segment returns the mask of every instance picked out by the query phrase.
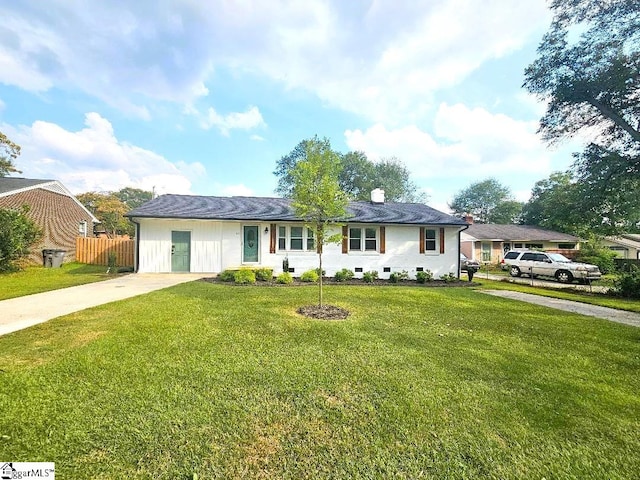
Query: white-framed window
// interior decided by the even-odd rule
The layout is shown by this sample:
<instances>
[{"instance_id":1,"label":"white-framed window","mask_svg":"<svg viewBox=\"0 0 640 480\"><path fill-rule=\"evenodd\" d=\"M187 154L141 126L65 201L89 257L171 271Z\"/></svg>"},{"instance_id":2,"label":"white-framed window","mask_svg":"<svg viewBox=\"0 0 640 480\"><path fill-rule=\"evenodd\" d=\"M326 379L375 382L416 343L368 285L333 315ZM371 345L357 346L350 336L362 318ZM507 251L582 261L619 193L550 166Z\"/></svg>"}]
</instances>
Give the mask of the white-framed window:
<instances>
[{"instance_id":1,"label":"white-framed window","mask_svg":"<svg viewBox=\"0 0 640 480\"><path fill-rule=\"evenodd\" d=\"M432 228L425 228L425 252L437 252L438 237L438 233L436 229Z\"/></svg>"},{"instance_id":2,"label":"white-framed window","mask_svg":"<svg viewBox=\"0 0 640 480\"><path fill-rule=\"evenodd\" d=\"M349 234L348 243L350 252L355 252L359 251L368 252L378 252L378 228L372 227L349 227Z\"/></svg>"},{"instance_id":3,"label":"white-framed window","mask_svg":"<svg viewBox=\"0 0 640 480\"><path fill-rule=\"evenodd\" d=\"M316 244L314 235L314 231L311 229L306 229L307 231L307 236L306 241L307 251L315 251L316 249Z\"/></svg>"},{"instance_id":4,"label":"white-framed window","mask_svg":"<svg viewBox=\"0 0 640 480\"><path fill-rule=\"evenodd\" d=\"M492 245L490 242L482 242L481 245L481 253L482 261L485 262L489 262L491 261Z\"/></svg>"},{"instance_id":5,"label":"white-framed window","mask_svg":"<svg viewBox=\"0 0 640 480\"><path fill-rule=\"evenodd\" d=\"M83 237L86 237L88 232L87 231L87 222L85 221L80 221L78 231L79 231L79 235Z\"/></svg>"},{"instance_id":6,"label":"white-framed window","mask_svg":"<svg viewBox=\"0 0 640 480\"><path fill-rule=\"evenodd\" d=\"M302 226L293 226L289 228L290 236L289 249L293 251L296 250L303 250L304 240L304 235L303 237L304 229Z\"/></svg>"},{"instance_id":7,"label":"white-framed window","mask_svg":"<svg viewBox=\"0 0 640 480\"><path fill-rule=\"evenodd\" d=\"M278 251L315 251L315 239L313 230L299 225L278 225Z\"/></svg>"}]
</instances>

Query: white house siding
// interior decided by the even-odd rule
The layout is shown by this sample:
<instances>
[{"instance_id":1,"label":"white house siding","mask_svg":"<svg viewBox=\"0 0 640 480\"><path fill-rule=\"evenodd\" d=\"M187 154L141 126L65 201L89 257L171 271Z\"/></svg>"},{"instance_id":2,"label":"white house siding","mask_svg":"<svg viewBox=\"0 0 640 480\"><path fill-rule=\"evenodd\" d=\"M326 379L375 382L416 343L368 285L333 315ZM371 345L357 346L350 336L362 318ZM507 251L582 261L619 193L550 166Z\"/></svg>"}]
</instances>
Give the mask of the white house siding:
<instances>
[{"instance_id":1,"label":"white house siding","mask_svg":"<svg viewBox=\"0 0 640 480\"><path fill-rule=\"evenodd\" d=\"M282 271L283 259L288 258L294 277L318 266L318 257L315 252L277 251L273 254L269 252L271 223L189 220L140 219L140 227L138 272L171 272L171 230L191 231L191 247L190 272L218 273L226 269L242 267L242 226L247 225L259 225L259 263L250 265L272 267L276 274ZM380 278L388 278L391 272L407 271L412 279L419 267L432 272L436 278L449 273L457 274L459 253L458 248L458 227L445 228L444 254L440 254L440 242L438 238L436 252L419 253L420 226L385 225L385 253L354 252L343 254L341 245L325 245L323 257L323 266L328 276L343 268L354 270L361 268L362 272L377 270ZM433 226L438 232L441 226ZM378 249L381 244L378 237ZM385 267L391 271L384 272ZM357 278L363 274L358 272Z\"/></svg>"},{"instance_id":2,"label":"white house siding","mask_svg":"<svg viewBox=\"0 0 640 480\"><path fill-rule=\"evenodd\" d=\"M459 259L458 242L458 234L459 228L445 228L445 254L440 254L440 243L438 239L435 253L420 253L420 226L385 225L385 253L361 252L350 252L343 255L341 245L326 245L323 254L323 268L328 276L334 276L336 271L346 268L355 272L357 268L361 268L362 272L355 273L355 277L361 277L363 273L372 270L378 271L379 278L387 279L392 272L408 271L410 278L415 278L416 270L420 267L433 273L435 278L451 273L457 275ZM269 261L270 265L281 271L283 258L288 257L290 268L294 268L293 276L298 276L308 269L318 268L318 254L298 252L278 252L268 256L275 259ZM389 268L390 272L384 272L385 267ZM439 231L439 226L433 227Z\"/></svg>"},{"instance_id":3,"label":"white house siding","mask_svg":"<svg viewBox=\"0 0 640 480\"><path fill-rule=\"evenodd\" d=\"M189 220L139 219L140 229L138 260L138 271L148 273L171 272L171 231L187 231L191 232L190 267L190 272L217 272L221 271L223 229L220 222Z\"/></svg>"}]
</instances>

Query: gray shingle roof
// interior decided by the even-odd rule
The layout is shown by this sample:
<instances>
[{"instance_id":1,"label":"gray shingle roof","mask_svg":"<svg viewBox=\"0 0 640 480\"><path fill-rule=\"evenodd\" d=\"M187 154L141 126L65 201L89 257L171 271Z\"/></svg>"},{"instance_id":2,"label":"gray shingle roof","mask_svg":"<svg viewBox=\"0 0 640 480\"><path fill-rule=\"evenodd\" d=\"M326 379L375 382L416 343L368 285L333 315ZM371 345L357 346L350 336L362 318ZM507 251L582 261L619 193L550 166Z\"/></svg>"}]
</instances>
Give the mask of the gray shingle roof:
<instances>
[{"instance_id":1,"label":"gray shingle roof","mask_svg":"<svg viewBox=\"0 0 640 480\"><path fill-rule=\"evenodd\" d=\"M535 226L523 225L501 224L472 224L464 233L479 240L502 240L545 241L557 241L578 242L580 238L567 234L544 229Z\"/></svg>"},{"instance_id":2,"label":"gray shingle roof","mask_svg":"<svg viewBox=\"0 0 640 480\"><path fill-rule=\"evenodd\" d=\"M54 180L46 180L32 179L13 177L0 177L0 193L6 193L21 189L31 187L40 184L52 182Z\"/></svg>"},{"instance_id":3,"label":"gray shingle roof","mask_svg":"<svg viewBox=\"0 0 640 480\"><path fill-rule=\"evenodd\" d=\"M260 221L301 221L295 216L289 199L261 197L225 197L178 195L169 194L158 197L127 213L127 217L150 218L200 219ZM380 204L361 201L350 203L348 207L349 216L347 220L351 222L387 224L449 225L464 226L464 221L423 204L411 203L386 203Z\"/></svg>"}]
</instances>

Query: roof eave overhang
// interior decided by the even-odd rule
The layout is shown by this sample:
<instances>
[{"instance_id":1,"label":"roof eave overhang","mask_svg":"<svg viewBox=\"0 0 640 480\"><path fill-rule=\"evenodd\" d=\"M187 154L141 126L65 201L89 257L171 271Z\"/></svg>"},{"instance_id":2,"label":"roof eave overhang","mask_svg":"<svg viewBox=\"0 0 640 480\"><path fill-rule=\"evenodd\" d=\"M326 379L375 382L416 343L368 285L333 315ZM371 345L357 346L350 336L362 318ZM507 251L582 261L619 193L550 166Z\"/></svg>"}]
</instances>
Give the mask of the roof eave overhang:
<instances>
[{"instance_id":1,"label":"roof eave overhang","mask_svg":"<svg viewBox=\"0 0 640 480\"><path fill-rule=\"evenodd\" d=\"M279 217L269 218L248 218L232 217L224 218L205 216L178 216L166 215L132 214L126 213L124 217L134 219L150 219L173 220L187 220L210 221L229 221L252 222L304 222L304 219ZM386 222L366 220L362 220L353 218L345 219L332 220L333 223L360 223L364 224L418 226L431 225L445 227L456 227L464 230L467 224L451 223L425 222Z\"/></svg>"}]
</instances>

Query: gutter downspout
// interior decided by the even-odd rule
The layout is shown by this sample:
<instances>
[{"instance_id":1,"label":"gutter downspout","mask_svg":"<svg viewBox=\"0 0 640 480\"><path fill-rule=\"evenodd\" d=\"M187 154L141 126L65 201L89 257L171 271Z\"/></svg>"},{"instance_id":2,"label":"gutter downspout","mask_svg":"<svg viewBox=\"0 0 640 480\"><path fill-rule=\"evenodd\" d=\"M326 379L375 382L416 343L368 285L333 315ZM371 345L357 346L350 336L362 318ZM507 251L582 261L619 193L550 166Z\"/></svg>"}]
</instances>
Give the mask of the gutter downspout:
<instances>
[{"instance_id":1,"label":"gutter downspout","mask_svg":"<svg viewBox=\"0 0 640 480\"><path fill-rule=\"evenodd\" d=\"M134 261L134 272L138 274L139 266L139 252L140 230L140 224L134 217L130 217L130 221L132 221L135 225L135 238Z\"/></svg>"},{"instance_id":2,"label":"gutter downspout","mask_svg":"<svg viewBox=\"0 0 640 480\"><path fill-rule=\"evenodd\" d=\"M458 266L457 273L458 271L458 280L460 280L461 263L460 256L460 245L461 233L466 230L471 226L468 223L465 227L458 231L458 254L457 258Z\"/></svg>"}]
</instances>

